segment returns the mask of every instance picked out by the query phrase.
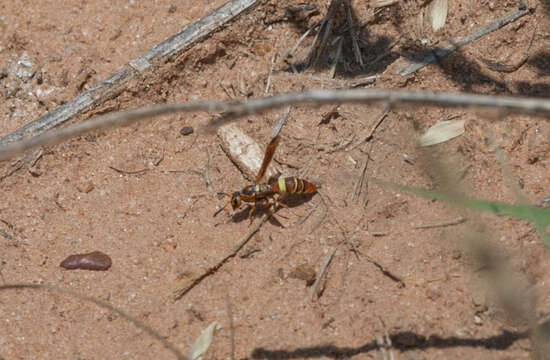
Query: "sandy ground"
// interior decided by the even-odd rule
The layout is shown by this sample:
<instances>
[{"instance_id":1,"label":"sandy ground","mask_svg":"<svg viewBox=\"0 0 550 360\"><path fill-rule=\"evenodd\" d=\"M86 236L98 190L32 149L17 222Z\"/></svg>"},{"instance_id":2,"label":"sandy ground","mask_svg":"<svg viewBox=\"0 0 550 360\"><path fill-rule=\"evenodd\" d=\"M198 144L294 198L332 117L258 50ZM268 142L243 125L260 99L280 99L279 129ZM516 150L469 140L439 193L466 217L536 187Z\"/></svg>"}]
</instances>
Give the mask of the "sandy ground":
<instances>
[{"instance_id":1,"label":"sandy ground","mask_svg":"<svg viewBox=\"0 0 550 360\"><path fill-rule=\"evenodd\" d=\"M24 283L52 285L106 302L154 328L163 338L185 353L203 329L216 320L220 325L206 359L394 358L399 359L528 359L534 351L525 327L510 317L492 295L483 270L464 239L473 237L497 247L513 273L526 281L537 302L530 308L538 319L550 312L550 285L545 276L550 270L548 252L529 223L487 214L461 212L447 205L365 182L357 196L355 190L366 165L366 177L433 189L452 184L474 197L516 203L515 183L530 202L548 197L549 121L531 116L508 116L465 109L404 108L390 110L370 140L347 147L374 125L385 111L382 106L339 105L293 107L274 160L286 175L297 175L321 185L321 194L281 210L255 234L245 248L176 302L172 293L186 281L218 263L250 229L245 207L234 217L229 210L212 217L228 200L208 192L203 175L206 163L214 192L233 193L249 183L221 149L216 135L202 129L212 116L205 113L165 116L140 125L88 134L0 164L0 280L3 284ZM400 1L389 7L375 8L372 1L352 1L359 44L365 64L363 69L355 62L348 29L340 12L328 47L314 69L296 73L291 70L305 60L316 33L308 35L293 57L273 68L268 95L314 88L347 88L366 76L379 75L368 87L524 96L548 96L550 89L549 18L546 3L529 3L532 13L407 77L394 74L395 60L473 32L515 8L515 1L450 1L446 25L433 33L424 1ZM224 1L46 1L0 3L0 134L6 135L66 102L186 26L222 5ZM327 10L326 1L308 1L315 8L290 17L288 9L304 6L299 1L266 1L169 62L158 65L119 96L73 120L83 121L97 114L167 102L239 99L263 96L273 58L293 46L309 27L321 20ZM35 290L0 291L0 357L7 359L128 359L174 358L168 349L116 313L68 295ZM416 145L418 136L439 120L465 119L467 131L460 137L421 152ZM58 266L67 255L98 250L110 255L114 265L107 271L64 270ZM281 109L240 119L238 125L264 148ZM330 254L334 254L315 293L300 273L319 269ZM342 57L332 78L330 72L339 36L344 37ZM494 149L499 146L511 175L504 176ZM179 129L192 125L195 133L182 137Z\"/></svg>"}]
</instances>

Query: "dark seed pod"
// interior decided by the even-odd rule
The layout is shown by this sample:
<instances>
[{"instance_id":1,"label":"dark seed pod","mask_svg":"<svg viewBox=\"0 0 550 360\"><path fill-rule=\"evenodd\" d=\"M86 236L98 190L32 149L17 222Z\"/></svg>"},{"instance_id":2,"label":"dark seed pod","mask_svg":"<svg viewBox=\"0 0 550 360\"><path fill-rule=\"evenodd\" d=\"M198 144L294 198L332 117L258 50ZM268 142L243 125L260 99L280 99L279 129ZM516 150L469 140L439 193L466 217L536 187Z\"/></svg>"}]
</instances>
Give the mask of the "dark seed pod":
<instances>
[{"instance_id":1,"label":"dark seed pod","mask_svg":"<svg viewBox=\"0 0 550 360\"><path fill-rule=\"evenodd\" d=\"M99 251L94 251L94 252L83 254L70 255L64 260L59 265L64 268L69 270L76 269L90 270L103 271L107 270L112 266L112 262L111 258L107 255Z\"/></svg>"}]
</instances>

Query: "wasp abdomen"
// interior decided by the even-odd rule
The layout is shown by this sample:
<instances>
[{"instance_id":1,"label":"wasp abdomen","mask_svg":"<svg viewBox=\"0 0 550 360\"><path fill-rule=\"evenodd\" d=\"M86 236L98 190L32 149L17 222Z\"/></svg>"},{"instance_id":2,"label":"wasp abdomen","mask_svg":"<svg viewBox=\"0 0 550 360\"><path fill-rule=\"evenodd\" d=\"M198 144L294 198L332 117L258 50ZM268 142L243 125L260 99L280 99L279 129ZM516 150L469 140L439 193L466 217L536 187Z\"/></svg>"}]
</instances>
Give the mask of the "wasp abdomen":
<instances>
[{"instance_id":1,"label":"wasp abdomen","mask_svg":"<svg viewBox=\"0 0 550 360\"><path fill-rule=\"evenodd\" d=\"M283 194L281 193L286 193L295 194L293 193L302 194L311 194L316 193L317 189L315 185L305 180L295 177L288 177L282 178L274 179L270 184L273 190L273 192Z\"/></svg>"}]
</instances>

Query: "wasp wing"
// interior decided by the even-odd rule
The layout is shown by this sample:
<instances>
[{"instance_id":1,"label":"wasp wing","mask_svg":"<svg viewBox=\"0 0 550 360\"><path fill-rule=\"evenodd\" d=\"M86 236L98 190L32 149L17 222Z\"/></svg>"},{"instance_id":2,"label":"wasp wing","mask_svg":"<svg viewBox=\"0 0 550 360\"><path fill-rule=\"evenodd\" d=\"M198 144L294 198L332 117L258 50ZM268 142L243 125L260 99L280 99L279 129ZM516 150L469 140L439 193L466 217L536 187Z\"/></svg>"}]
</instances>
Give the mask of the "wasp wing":
<instances>
[{"instance_id":1,"label":"wasp wing","mask_svg":"<svg viewBox=\"0 0 550 360\"><path fill-rule=\"evenodd\" d=\"M271 140L267 147L261 167L256 178L256 184L260 183L274 155L276 149L278 145L280 138L279 134Z\"/></svg>"}]
</instances>

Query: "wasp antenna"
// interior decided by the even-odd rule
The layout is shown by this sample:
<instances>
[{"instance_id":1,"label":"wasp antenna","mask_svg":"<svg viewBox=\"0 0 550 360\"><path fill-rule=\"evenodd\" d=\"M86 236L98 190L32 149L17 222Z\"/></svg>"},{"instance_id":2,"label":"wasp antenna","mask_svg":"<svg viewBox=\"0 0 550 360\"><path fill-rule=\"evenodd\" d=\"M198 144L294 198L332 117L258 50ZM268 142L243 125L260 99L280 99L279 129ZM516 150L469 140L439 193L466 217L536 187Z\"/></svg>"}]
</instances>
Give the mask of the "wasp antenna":
<instances>
[{"instance_id":1,"label":"wasp antenna","mask_svg":"<svg viewBox=\"0 0 550 360\"><path fill-rule=\"evenodd\" d=\"M226 208L229 203L229 202L227 203L221 208L216 211L213 215L213 217L215 217Z\"/></svg>"}]
</instances>

